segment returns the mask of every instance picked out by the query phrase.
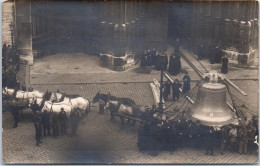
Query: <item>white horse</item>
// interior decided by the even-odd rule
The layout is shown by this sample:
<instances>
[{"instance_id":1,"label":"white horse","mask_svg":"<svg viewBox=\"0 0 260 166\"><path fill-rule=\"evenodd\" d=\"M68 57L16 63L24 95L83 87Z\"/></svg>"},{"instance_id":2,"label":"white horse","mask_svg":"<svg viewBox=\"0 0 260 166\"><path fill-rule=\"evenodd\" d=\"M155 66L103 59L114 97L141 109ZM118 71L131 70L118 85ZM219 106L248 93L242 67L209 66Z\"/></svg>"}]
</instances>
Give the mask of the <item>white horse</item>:
<instances>
[{"instance_id":1,"label":"white horse","mask_svg":"<svg viewBox=\"0 0 260 166\"><path fill-rule=\"evenodd\" d=\"M78 97L72 98L68 97L64 97L61 93L53 93L50 98L50 101L60 101L60 100L62 97L63 96L64 100L62 102L71 104L73 108L73 109L77 110L75 109L80 109L84 114L85 117L90 111L90 101L82 97Z\"/></svg>"},{"instance_id":2,"label":"white horse","mask_svg":"<svg viewBox=\"0 0 260 166\"><path fill-rule=\"evenodd\" d=\"M59 114L61 110L62 107L66 113L67 117L70 117L71 114L74 109L73 108L71 104L69 103L61 102L57 103L53 103L50 101L44 101L43 98L31 97L33 98L29 98L29 107L30 107L34 104L36 104L37 105L39 110L43 113L46 109L47 112Z\"/></svg>"},{"instance_id":3,"label":"white horse","mask_svg":"<svg viewBox=\"0 0 260 166\"><path fill-rule=\"evenodd\" d=\"M43 108L42 107L41 112L44 112L44 110L48 110L46 111L49 112L58 114L60 113L62 108L63 108L66 113L67 117L70 117L71 114L74 109L73 108L71 104L63 102L55 103L50 102L52 101L45 101Z\"/></svg>"},{"instance_id":4,"label":"white horse","mask_svg":"<svg viewBox=\"0 0 260 166\"><path fill-rule=\"evenodd\" d=\"M6 87L3 90L3 95L12 96L13 96L18 99L26 99L34 97L41 98L44 96L44 93L42 93L37 90L31 91L33 92L18 90L17 91L14 89L10 89Z\"/></svg>"}]
</instances>

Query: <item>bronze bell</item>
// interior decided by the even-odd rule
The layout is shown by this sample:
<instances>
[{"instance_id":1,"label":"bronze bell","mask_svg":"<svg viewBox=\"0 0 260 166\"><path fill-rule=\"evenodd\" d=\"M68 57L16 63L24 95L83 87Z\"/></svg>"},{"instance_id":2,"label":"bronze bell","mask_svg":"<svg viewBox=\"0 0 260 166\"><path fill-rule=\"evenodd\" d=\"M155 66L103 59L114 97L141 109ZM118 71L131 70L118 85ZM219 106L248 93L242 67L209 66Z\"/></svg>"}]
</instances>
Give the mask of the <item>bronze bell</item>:
<instances>
[{"instance_id":1,"label":"bronze bell","mask_svg":"<svg viewBox=\"0 0 260 166\"><path fill-rule=\"evenodd\" d=\"M233 122L234 120L234 114L229 108L226 102L226 92L227 90L226 85L222 84L221 81L223 77L215 71L211 71L210 73L207 73L203 76L206 81L199 86L198 91L197 100L196 98L195 103L191 108L191 119L195 121L199 120L201 124L209 126L221 126L229 124Z\"/></svg>"}]
</instances>

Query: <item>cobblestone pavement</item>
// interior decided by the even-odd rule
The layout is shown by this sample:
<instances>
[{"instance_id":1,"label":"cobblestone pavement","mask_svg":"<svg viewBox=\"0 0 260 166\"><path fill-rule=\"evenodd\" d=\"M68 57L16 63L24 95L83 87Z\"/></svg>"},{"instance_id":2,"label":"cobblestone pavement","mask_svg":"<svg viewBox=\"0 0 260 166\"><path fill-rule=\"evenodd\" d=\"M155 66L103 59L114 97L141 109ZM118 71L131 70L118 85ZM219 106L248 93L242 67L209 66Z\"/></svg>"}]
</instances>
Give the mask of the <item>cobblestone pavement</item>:
<instances>
[{"instance_id":1,"label":"cobblestone pavement","mask_svg":"<svg viewBox=\"0 0 260 166\"><path fill-rule=\"evenodd\" d=\"M155 163L172 164L170 163L192 164L200 164L205 163L209 164L226 163L233 164L254 163L258 162L258 157L255 155L240 155L237 153L232 153L228 152L224 155L220 155L218 150L215 151L215 156L206 156L204 149L185 148L176 150L173 153L165 151L161 152L158 156L153 156L149 154L139 152L137 145L137 126L128 126L123 130L119 129L120 124L118 118L115 123L110 122L108 115L99 115L95 109L80 125L78 131L78 135L73 138L66 136L60 137L56 139L49 137L43 139L43 144L39 147L35 147L34 132L34 128L33 123L28 120L20 123L19 128L15 129L11 128L10 120L11 116L8 112L5 113L4 118L9 119L9 125L4 126L3 135L3 159L4 163L23 164L36 163L38 164L59 163L123 163L128 164L135 163L140 164Z\"/></svg>"},{"instance_id":2,"label":"cobblestone pavement","mask_svg":"<svg viewBox=\"0 0 260 166\"><path fill-rule=\"evenodd\" d=\"M220 156L218 148L213 156L206 156L204 149L185 148L176 150L172 154L171 152L163 151L157 156L139 152L137 145L137 135L138 125L134 126L127 125L124 130L120 130L120 122L118 118L115 122L110 122L110 118L108 114L102 115L98 114L97 105L92 103L92 111L84 121L80 124L77 137L72 138L65 136L56 139L49 137L43 139L43 143L40 148L35 146L34 127L30 119L31 114L30 110L25 110L23 114L23 118L17 129L13 129L11 116L9 112L3 113L3 131L2 135L3 145L3 163L40 163L44 164L49 163L125 163L129 164L136 163L140 164L155 163L172 164L170 163L181 164L200 164L204 163L209 164L237 164L254 163L258 162L258 156L254 155L240 155L236 153L232 153L228 152ZM133 98L138 104L149 105L153 104L152 92L148 83L101 83L99 84L71 84L49 85L33 85L34 88L44 92L47 89L53 91L58 89L62 92L70 94L78 94L91 100L98 90L102 90L102 92L106 92L110 91L114 95ZM239 81L241 87L246 86L249 94L253 95L254 89L259 84L251 81Z\"/></svg>"},{"instance_id":3,"label":"cobblestone pavement","mask_svg":"<svg viewBox=\"0 0 260 166\"><path fill-rule=\"evenodd\" d=\"M137 145L137 135L138 125L134 126L126 126L125 130L120 130L120 123L118 118L114 123L110 122L110 118L108 114L102 115L98 115L97 104L92 104L92 111L85 120L80 124L77 137L72 138L65 136L56 139L49 137L43 139L43 144L39 148L35 146L34 127L31 121L31 111L27 110L23 111L23 118L17 129L13 129L11 116L9 112L3 112L3 133L2 131L3 159L4 163L45 163L115 163L140 164L157 163L169 164L173 163L178 164L240 164L254 163L258 162L258 156L254 155L241 155L229 152L220 156L218 148L214 156L206 156L203 149L186 148L178 149L172 153L164 151L157 156L139 152ZM52 91L58 91L69 94L77 94L91 100L98 91L105 92L109 92L113 95L121 97L128 97L134 99L137 104L151 106L154 102L153 96L149 84L154 78L159 79L159 71L152 70L150 74L142 74L134 72L134 68L124 72L116 72L106 69L102 69L96 65L92 66L84 65L84 61L89 60L97 63L96 57L87 57L79 54L80 60L80 64L70 58L74 56L69 56L56 63L52 56L48 57L39 62L39 66L35 65L31 75L31 83L33 88L43 92L47 90ZM243 96L231 87L232 93L249 107L247 114L258 114L258 77L257 70L242 70L231 67L228 77L234 78L233 82L248 94L248 96ZM198 75L190 68L186 62L182 60L182 68L188 71L193 81L191 87L195 86L195 80L199 80ZM205 65L207 69L220 69L220 65L207 65L206 61L201 61ZM183 74L171 78L182 80ZM188 52L184 52L189 56L193 56ZM168 54L173 50L169 49ZM66 75L67 71L71 72ZM165 103L168 105L172 103ZM228 101L230 102L229 96Z\"/></svg>"}]
</instances>

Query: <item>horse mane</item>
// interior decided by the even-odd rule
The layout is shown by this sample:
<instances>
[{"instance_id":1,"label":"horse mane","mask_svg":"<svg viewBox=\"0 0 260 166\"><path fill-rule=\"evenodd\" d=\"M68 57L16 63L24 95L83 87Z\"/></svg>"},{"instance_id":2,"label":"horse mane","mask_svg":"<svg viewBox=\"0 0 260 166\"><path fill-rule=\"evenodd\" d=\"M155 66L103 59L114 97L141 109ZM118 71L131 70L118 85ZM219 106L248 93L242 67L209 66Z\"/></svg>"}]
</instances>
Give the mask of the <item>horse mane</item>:
<instances>
[{"instance_id":1,"label":"horse mane","mask_svg":"<svg viewBox=\"0 0 260 166\"><path fill-rule=\"evenodd\" d=\"M102 95L106 95L107 99L110 100L117 100L118 102L119 98L115 96L114 96L109 93L108 94L104 94ZM100 94L101 94L101 93L100 92Z\"/></svg>"},{"instance_id":2,"label":"horse mane","mask_svg":"<svg viewBox=\"0 0 260 166\"><path fill-rule=\"evenodd\" d=\"M66 95L62 94L60 101L64 101L65 96Z\"/></svg>"}]
</instances>

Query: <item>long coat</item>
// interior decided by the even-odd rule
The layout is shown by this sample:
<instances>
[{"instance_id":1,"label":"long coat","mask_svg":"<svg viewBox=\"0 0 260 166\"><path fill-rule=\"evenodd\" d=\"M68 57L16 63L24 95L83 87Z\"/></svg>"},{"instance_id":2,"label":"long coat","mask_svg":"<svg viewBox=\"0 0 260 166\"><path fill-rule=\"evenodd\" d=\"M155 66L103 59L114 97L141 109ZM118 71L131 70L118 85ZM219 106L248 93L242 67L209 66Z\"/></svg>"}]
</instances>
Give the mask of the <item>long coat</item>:
<instances>
[{"instance_id":1,"label":"long coat","mask_svg":"<svg viewBox=\"0 0 260 166\"><path fill-rule=\"evenodd\" d=\"M180 59L179 57L175 55L171 55L170 57L169 68L169 72L171 75L175 75L179 74L181 68L181 64Z\"/></svg>"},{"instance_id":2,"label":"long coat","mask_svg":"<svg viewBox=\"0 0 260 166\"><path fill-rule=\"evenodd\" d=\"M189 76L188 75L184 75L183 80L183 93L182 91L183 94L187 93L190 89L190 80L191 80Z\"/></svg>"},{"instance_id":3,"label":"long coat","mask_svg":"<svg viewBox=\"0 0 260 166\"><path fill-rule=\"evenodd\" d=\"M226 57L222 58L222 64L221 73L226 74L228 73L228 59L229 58Z\"/></svg>"}]
</instances>

